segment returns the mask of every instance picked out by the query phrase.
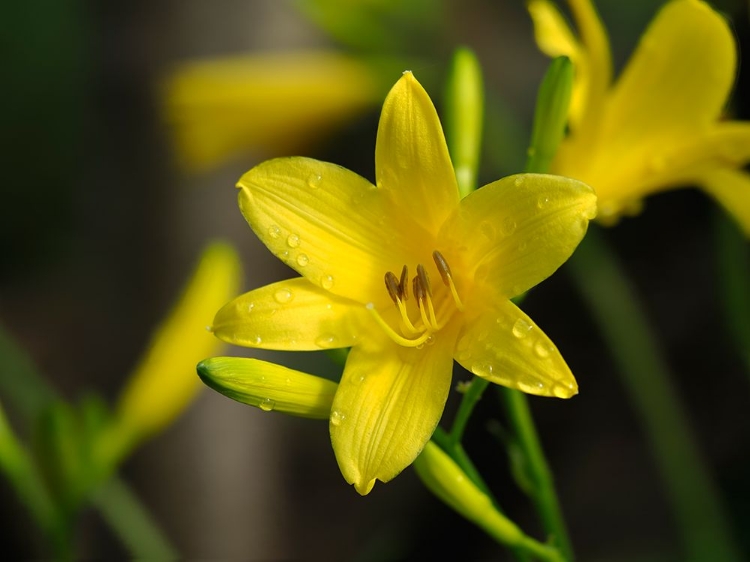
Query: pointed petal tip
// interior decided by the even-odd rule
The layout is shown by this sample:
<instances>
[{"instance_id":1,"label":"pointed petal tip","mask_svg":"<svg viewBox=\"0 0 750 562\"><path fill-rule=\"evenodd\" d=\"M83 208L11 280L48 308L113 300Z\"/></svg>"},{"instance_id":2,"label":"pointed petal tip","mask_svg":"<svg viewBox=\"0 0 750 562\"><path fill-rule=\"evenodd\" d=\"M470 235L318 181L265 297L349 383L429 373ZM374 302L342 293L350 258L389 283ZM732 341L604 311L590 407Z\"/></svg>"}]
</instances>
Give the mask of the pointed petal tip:
<instances>
[{"instance_id":1,"label":"pointed petal tip","mask_svg":"<svg viewBox=\"0 0 750 562\"><path fill-rule=\"evenodd\" d=\"M374 478L368 481L361 480L353 483L355 489L361 496L365 496L369 494L372 490L375 484L376 480Z\"/></svg>"}]
</instances>

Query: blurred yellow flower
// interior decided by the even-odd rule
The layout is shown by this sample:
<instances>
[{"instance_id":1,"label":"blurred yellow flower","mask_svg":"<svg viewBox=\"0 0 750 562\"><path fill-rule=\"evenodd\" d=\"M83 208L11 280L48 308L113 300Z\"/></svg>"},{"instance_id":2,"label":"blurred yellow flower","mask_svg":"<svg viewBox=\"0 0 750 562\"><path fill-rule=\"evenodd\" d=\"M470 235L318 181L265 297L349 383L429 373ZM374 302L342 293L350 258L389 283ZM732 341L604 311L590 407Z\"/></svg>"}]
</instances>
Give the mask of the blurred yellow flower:
<instances>
[{"instance_id":1,"label":"blurred yellow flower","mask_svg":"<svg viewBox=\"0 0 750 562\"><path fill-rule=\"evenodd\" d=\"M383 94L374 73L364 62L334 51L304 51L241 56L187 62L177 67L167 81L165 89L167 121L173 126L178 156L188 169L196 171L206 170L244 152L253 150L265 156L288 153L334 129L361 112L375 106Z\"/></svg>"},{"instance_id":2,"label":"blurred yellow flower","mask_svg":"<svg viewBox=\"0 0 750 562\"><path fill-rule=\"evenodd\" d=\"M741 168L750 161L750 122L719 121L733 83L736 69L736 45L727 22L701 0L672 0L661 9L641 39L638 47L619 79L612 85L612 65L607 35L590 0L568 0L580 34L580 41L572 32L555 6L547 0L530 0L528 6L535 25L536 39L542 51L551 56L569 56L576 66L576 79L570 113L570 133L561 146L551 168L553 172L583 181L595 188L599 202L598 221L612 225L620 216L637 213L645 196L677 187L698 185L726 208L750 236L750 175Z\"/></svg>"},{"instance_id":3,"label":"blurred yellow flower","mask_svg":"<svg viewBox=\"0 0 750 562\"><path fill-rule=\"evenodd\" d=\"M148 349L123 389L118 400L112 425L105 429L98 441L98 455L103 466L112 467L143 440L163 430L188 407L201 387L200 380L195 374L195 363L220 351L222 346L211 334L209 329L214 310L238 291L241 279L241 267L234 249L224 243L214 243L207 247L180 300L155 334Z\"/></svg>"},{"instance_id":4,"label":"blurred yellow flower","mask_svg":"<svg viewBox=\"0 0 750 562\"><path fill-rule=\"evenodd\" d=\"M340 166L300 157L277 159L262 163L245 174L238 183L240 209L254 232L276 256L303 276L257 289L235 299L218 312L212 327L219 338L238 345L289 351L352 347L333 403L329 424L334 451L344 477L361 494L369 493L377 479L388 482L414 460L431 436L441 416L451 383L453 358L480 377L534 394L567 398L578 392L575 379L551 340L510 300L549 276L571 255L595 213L596 199L590 188L578 181L554 176L525 174L496 181L460 200L455 176L437 113L428 95L410 72L406 72L387 96L380 120L375 155L377 186Z\"/></svg>"}]
</instances>

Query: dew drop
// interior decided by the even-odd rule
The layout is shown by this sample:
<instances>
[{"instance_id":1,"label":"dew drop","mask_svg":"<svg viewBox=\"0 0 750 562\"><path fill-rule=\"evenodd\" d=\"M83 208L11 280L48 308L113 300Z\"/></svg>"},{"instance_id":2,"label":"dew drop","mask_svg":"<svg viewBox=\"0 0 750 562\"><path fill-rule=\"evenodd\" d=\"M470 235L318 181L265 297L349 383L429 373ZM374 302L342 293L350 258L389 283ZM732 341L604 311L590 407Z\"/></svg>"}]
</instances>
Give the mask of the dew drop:
<instances>
[{"instance_id":1,"label":"dew drop","mask_svg":"<svg viewBox=\"0 0 750 562\"><path fill-rule=\"evenodd\" d=\"M503 221L501 226L503 234L506 236L509 236L514 233L517 227L516 221L511 217L506 217Z\"/></svg>"},{"instance_id":2,"label":"dew drop","mask_svg":"<svg viewBox=\"0 0 750 562\"><path fill-rule=\"evenodd\" d=\"M324 334L320 336L315 340L316 345L324 349L328 349L333 347L336 341L336 337L331 334Z\"/></svg>"},{"instance_id":3,"label":"dew drop","mask_svg":"<svg viewBox=\"0 0 750 562\"><path fill-rule=\"evenodd\" d=\"M328 310L332 310L333 307L331 303L327 303L329 304L326 304L326 309Z\"/></svg>"},{"instance_id":4,"label":"dew drop","mask_svg":"<svg viewBox=\"0 0 750 562\"><path fill-rule=\"evenodd\" d=\"M567 388L563 385L557 384L553 387L552 392L556 397L561 398L568 398L574 393L572 389Z\"/></svg>"},{"instance_id":5,"label":"dew drop","mask_svg":"<svg viewBox=\"0 0 750 562\"><path fill-rule=\"evenodd\" d=\"M488 241L493 241L496 236L495 226L489 221L485 221L479 225L479 229L483 236L487 238Z\"/></svg>"},{"instance_id":6,"label":"dew drop","mask_svg":"<svg viewBox=\"0 0 750 562\"><path fill-rule=\"evenodd\" d=\"M525 320L521 318L517 319L512 328L512 332L515 337L521 339L526 337L529 333L532 330L533 326Z\"/></svg>"},{"instance_id":7,"label":"dew drop","mask_svg":"<svg viewBox=\"0 0 750 562\"><path fill-rule=\"evenodd\" d=\"M259 406L261 410L268 412L273 410L275 406L275 401L270 398L265 398L260 402Z\"/></svg>"},{"instance_id":8,"label":"dew drop","mask_svg":"<svg viewBox=\"0 0 750 562\"><path fill-rule=\"evenodd\" d=\"M277 226L273 225L268 228L268 233L270 237L275 239L279 237L281 233L281 229Z\"/></svg>"},{"instance_id":9,"label":"dew drop","mask_svg":"<svg viewBox=\"0 0 750 562\"><path fill-rule=\"evenodd\" d=\"M322 288L328 290L332 288L334 284L334 279L331 275L327 275L322 278L321 283Z\"/></svg>"},{"instance_id":10,"label":"dew drop","mask_svg":"<svg viewBox=\"0 0 750 562\"><path fill-rule=\"evenodd\" d=\"M550 198L545 196L546 197L539 197L537 201L537 206L540 210L541 209L545 207L549 204L550 200Z\"/></svg>"},{"instance_id":11,"label":"dew drop","mask_svg":"<svg viewBox=\"0 0 750 562\"><path fill-rule=\"evenodd\" d=\"M286 289L279 289L274 295L275 300L279 303L284 304L290 302L293 298L293 294L290 290Z\"/></svg>"},{"instance_id":12,"label":"dew drop","mask_svg":"<svg viewBox=\"0 0 750 562\"><path fill-rule=\"evenodd\" d=\"M494 370L494 366L490 363L486 362L479 362L472 365L471 370L475 375L482 376L492 376Z\"/></svg>"},{"instance_id":13,"label":"dew drop","mask_svg":"<svg viewBox=\"0 0 750 562\"><path fill-rule=\"evenodd\" d=\"M285 380L286 385L288 385L288 386L292 384L292 382L291 378L287 377Z\"/></svg>"},{"instance_id":14,"label":"dew drop","mask_svg":"<svg viewBox=\"0 0 750 562\"><path fill-rule=\"evenodd\" d=\"M335 426L339 426L344 420L345 419L345 415L340 412L336 410L334 410L333 412L332 410L330 417L330 421L331 425Z\"/></svg>"},{"instance_id":15,"label":"dew drop","mask_svg":"<svg viewBox=\"0 0 750 562\"><path fill-rule=\"evenodd\" d=\"M255 345L259 345L262 343L262 339L260 335L256 335L253 340L253 341Z\"/></svg>"},{"instance_id":16,"label":"dew drop","mask_svg":"<svg viewBox=\"0 0 750 562\"><path fill-rule=\"evenodd\" d=\"M322 178L323 177L319 174L311 174L309 178L308 179L308 186L312 189L316 189L320 186Z\"/></svg>"},{"instance_id":17,"label":"dew drop","mask_svg":"<svg viewBox=\"0 0 750 562\"><path fill-rule=\"evenodd\" d=\"M364 382L366 378L365 374L356 374L351 376L351 382L356 385L360 385Z\"/></svg>"},{"instance_id":18,"label":"dew drop","mask_svg":"<svg viewBox=\"0 0 750 562\"><path fill-rule=\"evenodd\" d=\"M435 339L433 335L429 335L427 339L426 340L426 345L432 345L435 343Z\"/></svg>"},{"instance_id":19,"label":"dew drop","mask_svg":"<svg viewBox=\"0 0 750 562\"><path fill-rule=\"evenodd\" d=\"M255 303L249 303L247 307L247 311L250 312L252 312L253 311L255 307Z\"/></svg>"},{"instance_id":20,"label":"dew drop","mask_svg":"<svg viewBox=\"0 0 750 562\"><path fill-rule=\"evenodd\" d=\"M205 328L207 332L213 332L213 327L210 325L206 325Z\"/></svg>"},{"instance_id":21,"label":"dew drop","mask_svg":"<svg viewBox=\"0 0 750 562\"><path fill-rule=\"evenodd\" d=\"M522 186L524 182L524 178L522 177L516 177L514 181L514 185L517 187L521 187Z\"/></svg>"},{"instance_id":22,"label":"dew drop","mask_svg":"<svg viewBox=\"0 0 750 562\"><path fill-rule=\"evenodd\" d=\"M457 343L456 349L459 351L463 351L467 349L469 347L470 341L471 341L469 337L465 335L465 336L461 337Z\"/></svg>"},{"instance_id":23,"label":"dew drop","mask_svg":"<svg viewBox=\"0 0 750 562\"><path fill-rule=\"evenodd\" d=\"M522 380L518 381L518 386L521 391L533 394L539 394L543 390L545 385L540 381L536 379L527 378Z\"/></svg>"},{"instance_id":24,"label":"dew drop","mask_svg":"<svg viewBox=\"0 0 750 562\"><path fill-rule=\"evenodd\" d=\"M300 239L298 235L294 234L290 234L287 239L287 244L290 248L294 248L298 247L300 243Z\"/></svg>"},{"instance_id":25,"label":"dew drop","mask_svg":"<svg viewBox=\"0 0 750 562\"><path fill-rule=\"evenodd\" d=\"M554 349L551 344L543 340L538 340L534 346L534 350L537 356L541 358L547 358Z\"/></svg>"},{"instance_id":26,"label":"dew drop","mask_svg":"<svg viewBox=\"0 0 750 562\"><path fill-rule=\"evenodd\" d=\"M307 255L303 253L302 253L297 256L296 260L298 265L301 267L308 265L309 261L309 259Z\"/></svg>"}]
</instances>

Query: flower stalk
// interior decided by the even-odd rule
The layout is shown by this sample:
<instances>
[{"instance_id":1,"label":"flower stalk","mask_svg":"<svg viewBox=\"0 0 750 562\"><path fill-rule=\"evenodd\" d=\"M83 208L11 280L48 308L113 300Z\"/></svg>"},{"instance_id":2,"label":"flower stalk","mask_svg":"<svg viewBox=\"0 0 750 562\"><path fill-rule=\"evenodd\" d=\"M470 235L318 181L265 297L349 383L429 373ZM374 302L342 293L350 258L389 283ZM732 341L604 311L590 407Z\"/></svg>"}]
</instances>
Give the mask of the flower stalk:
<instances>
[{"instance_id":1,"label":"flower stalk","mask_svg":"<svg viewBox=\"0 0 750 562\"><path fill-rule=\"evenodd\" d=\"M678 396L664 359L657 345L655 336L635 292L616 257L599 231L591 230L569 263L568 270L596 323L605 342L611 351L626 390L643 426L663 482L665 491L680 530L686 559L724 561L740 559L720 497L702 457L695 444L688 417Z\"/></svg>"}]
</instances>

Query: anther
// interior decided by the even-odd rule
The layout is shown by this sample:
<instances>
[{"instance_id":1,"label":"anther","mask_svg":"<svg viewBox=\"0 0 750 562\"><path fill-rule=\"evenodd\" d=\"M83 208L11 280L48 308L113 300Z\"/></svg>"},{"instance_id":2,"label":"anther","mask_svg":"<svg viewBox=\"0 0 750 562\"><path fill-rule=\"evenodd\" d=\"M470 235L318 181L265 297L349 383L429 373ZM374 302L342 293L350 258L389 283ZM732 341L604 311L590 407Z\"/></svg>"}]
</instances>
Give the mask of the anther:
<instances>
[{"instance_id":1,"label":"anther","mask_svg":"<svg viewBox=\"0 0 750 562\"><path fill-rule=\"evenodd\" d=\"M417 272L418 276L426 294L426 295L432 296L431 288L428 275L422 264L417 264Z\"/></svg>"},{"instance_id":2,"label":"anther","mask_svg":"<svg viewBox=\"0 0 750 562\"><path fill-rule=\"evenodd\" d=\"M409 293L408 286L408 266L404 265L402 269L399 285L400 293L403 300L406 301L408 298Z\"/></svg>"},{"instance_id":3,"label":"anther","mask_svg":"<svg viewBox=\"0 0 750 562\"><path fill-rule=\"evenodd\" d=\"M464 311L464 307L456 289L452 276L452 273L447 262L440 252L436 250L433 253L433 258L437 268L445 285L449 287L457 307L460 311Z\"/></svg>"},{"instance_id":4,"label":"anther","mask_svg":"<svg viewBox=\"0 0 750 562\"><path fill-rule=\"evenodd\" d=\"M398 306L402 299L402 291L399 282L396 277L394 273L388 271L385 275L385 284L390 297L397 306Z\"/></svg>"}]
</instances>

